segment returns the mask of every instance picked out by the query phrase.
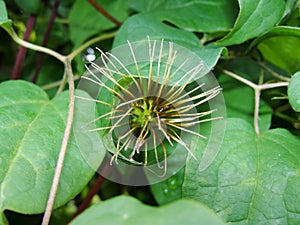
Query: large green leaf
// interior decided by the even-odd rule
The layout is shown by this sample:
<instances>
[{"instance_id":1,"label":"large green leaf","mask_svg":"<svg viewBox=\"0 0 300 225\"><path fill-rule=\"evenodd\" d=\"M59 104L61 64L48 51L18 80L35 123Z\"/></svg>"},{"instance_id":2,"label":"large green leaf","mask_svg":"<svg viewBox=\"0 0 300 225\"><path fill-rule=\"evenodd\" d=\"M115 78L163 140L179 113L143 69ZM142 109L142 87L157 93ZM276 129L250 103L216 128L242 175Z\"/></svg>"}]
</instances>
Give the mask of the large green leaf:
<instances>
[{"instance_id":1,"label":"large green leaf","mask_svg":"<svg viewBox=\"0 0 300 225\"><path fill-rule=\"evenodd\" d=\"M98 11L87 1L77 0L74 4L69 15L71 39L74 44L75 48L80 46L85 40L94 35L99 34L103 31L109 29L116 27L116 25L105 17ZM118 0L114 1L108 0L103 0L101 1L97 1L101 7L103 7L106 11L120 22L124 21L127 17L127 5L125 0Z\"/></svg>"},{"instance_id":2,"label":"large green leaf","mask_svg":"<svg viewBox=\"0 0 300 225\"><path fill-rule=\"evenodd\" d=\"M169 41L171 40L177 43L188 43L191 45L200 45L198 38L193 33L181 30L175 28L162 23L159 19L154 18L150 15L146 14L139 14L129 17L124 23L118 32L117 36L115 38L114 43L114 47L118 46L122 44L126 44L126 40L135 41L146 40L146 36L149 35L153 39L159 39L163 38ZM147 24L147 26L144 25Z\"/></svg>"},{"instance_id":3,"label":"large green leaf","mask_svg":"<svg viewBox=\"0 0 300 225\"><path fill-rule=\"evenodd\" d=\"M272 37L285 36L291 36L300 38L300 29L299 27L283 26L278 26L276 27L275 27L270 31L264 35L254 40L251 44L249 48L250 49L254 46L255 46L260 43L267 39Z\"/></svg>"},{"instance_id":4,"label":"large green leaf","mask_svg":"<svg viewBox=\"0 0 300 225\"><path fill-rule=\"evenodd\" d=\"M292 76L294 77L292 77L288 87L288 95L289 101L292 107L295 111L300 112L300 77L300 72L297 72L297 73Z\"/></svg>"},{"instance_id":5,"label":"large green leaf","mask_svg":"<svg viewBox=\"0 0 300 225\"><path fill-rule=\"evenodd\" d=\"M115 225L119 224L126 225L149 225L153 224L158 225L169 225L167 224L178 225L186 224L193 225L221 225L225 223L218 218L218 216L205 206L194 201L186 200L177 201L165 206L159 207L153 207L146 205L131 197L120 196L115 198L93 206L76 218L70 225L78 225L87 224L91 225L106 224Z\"/></svg>"},{"instance_id":6,"label":"large green leaf","mask_svg":"<svg viewBox=\"0 0 300 225\"><path fill-rule=\"evenodd\" d=\"M278 67L283 69L287 71L291 75L300 69L300 28L296 27L281 27L271 30L270 34L266 35L258 46L258 48L266 60L267 60Z\"/></svg>"},{"instance_id":7,"label":"large green leaf","mask_svg":"<svg viewBox=\"0 0 300 225\"><path fill-rule=\"evenodd\" d=\"M213 163L206 170L199 172L199 163L191 160L187 163L185 178L183 186L183 197L199 200L212 208L227 221L237 224L247 224L251 225L270 224L300 224L300 192L299 188L300 180L300 140L284 129L276 129L265 132L257 137L252 127L242 119L228 119L227 126L224 139L218 155ZM201 155L203 143L199 143L199 153L197 154Z\"/></svg>"},{"instance_id":8,"label":"large green leaf","mask_svg":"<svg viewBox=\"0 0 300 225\"><path fill-rule=\"evenodd\" d=\"M46 202L48 197L65 127L68 107L68 92L64 92L50 101L44 91L31 83L23 81L8 81L0 84L0 128L0 206L2 221L0 219L0 224L4 223L3 211L7 209L26 214L40 213L45 210ZM87 183L93 175L94 171L86 161L88 156L83 150L79 148L81 143L85 143L85 149L91 153L91 143L93 137L90 133L87 134L79 129L72 132L68 146L67 152L57 195L55 203L55 207L62 205L78 194ZM76 103L76 111L74 121L74 129L77 129L79 125L78 121L90 119L94 115L88 111L94 112L84 101ZM78 95L86 96L88 95L82 92L77 92ZM94 160L100 163L100 155Z\"/></svg>"},{"instance_id":9,"label":"large green leaf","mask_svg":"<svg viewBox=\"0 0 300 225\"><path fill-rule=\"evenodd\" d=\"M231 32L221 40L218 43L223 46L238 44L245 42L245 41L263 34L270 30L270 29L280 21L285 10L285 1L281 0L275 0L271 1L267 0L239 0L240 12L235 24Z\"/></svg>"},{"instance_id":10,"label":"large green leaf","mask_svg":"<svg viewBox=\"0 0 300 225\"><path fill-rule=\"evenodd\" d=\"M165 21L175 25L180 28L190 31L203 32L210 32L229 31L233 27L235 19L236 19L238 10L238 6L236 0L219 0L211 1L197 0L193 1L187 0L166 0L164 1L160 1L160 3L151 1L136 1L132 4L134 8L142 9L140 11L147 11L154 18L158 18L162 21Z\"/></svg>"},{"instance_id":11,"label":"large green leaf","mask_svg":"<svg viewBox=\"0 0 300 225\"><path fill-rule=\"evenodd\" d=\"M153 18L151 15L142 14L138 14L129 18L123 25L120 29L114 41L114 47L116 47L126 43L126 40L130 40L131 42L145 40L148 34L152 40L156 39L161 40L162 38L167 41L171 41L177 44L188 48L195 53L199 55L201 59L206 63L207 69L211 69L217 62L219 58L223 48L212 45L202 46L197 36L192 33L169 26L163 23L158 19ZM147 26L144 25L147 24Z\"/></svg>"},{"instance_id":12,"label":"large green leaf","mask_svg":"<svg viewBox=\"0 0 300 225\"><path fill-rule=\"evenodd\" d=\"M0 0L0 26L4 28L6 31L10 32L10 28L12 24L12 21L9 19L8 19L6 7L5 2L2 0Z\"/></svg>"}]
</instances>

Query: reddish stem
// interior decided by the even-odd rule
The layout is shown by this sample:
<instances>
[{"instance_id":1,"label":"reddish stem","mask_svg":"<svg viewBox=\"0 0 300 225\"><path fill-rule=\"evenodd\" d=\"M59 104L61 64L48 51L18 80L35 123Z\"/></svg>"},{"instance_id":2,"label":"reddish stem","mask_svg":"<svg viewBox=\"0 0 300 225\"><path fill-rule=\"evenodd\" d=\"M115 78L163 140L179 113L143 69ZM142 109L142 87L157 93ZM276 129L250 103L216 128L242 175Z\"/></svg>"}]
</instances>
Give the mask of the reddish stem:
<instances>
[{"instance_id":1,"label":"reddish stem","mask_svg":"<svg viewBox=\"0 0 300 225\"><path fill-rule=\"evenodd\" d=\"M105 180L105 177L103 177L109 173L110 169L110 165L108 164L106 164L103 169L103 172L104 176L102 176L100 175L97 179L96 181L91 188L88 194L78 208L76 212L70 219L68 223L69 223L89 206L92 199L98 192L101 186Z\"/></svg>"},{"instance_id":2,"label":"reddish stem","mask_svg":"<svg viewBox=\"0 0 300 225\"><path fill-rule=\"evenodd\" d=\"M60 4L60 0L55 0L55 2L52 8L51 14L47 25L46 32L45 32L42 44L42 46L46 47L48 43L52 26L53 26L54 20L56 16L59 4ZM43 57L44 59L44 55L43 53L39 53L37 61L37 65L36 66L34 75L32 79L32 82L36 82L42 65Z\"/></svg>"},{"instance_id":3,"label":"reddish stem","mask_svg":"<svg viewBox=\"0 0 300 225\"><path fill-rule=\"evenodd\" d=\"M22 69L23 65L27 50L28 49L22 46L21 46L18 51L15 63L11 77L12 80L19 79ZM25 31L23 40L26 41L28 41L33 28L36 20L36 16L32 14L28 18L26 26L26 31Z\"/></svg>"},{"instance_id":4,"label":"reddish stem","mask_svg":"<svg viewBox=\"0 0 300 225\"><path fill-rule=\"evenodd\" d=\"M112 16L103 8L94 0L88 0L91 5L95 8L104 16L112 22L119 27L123 24L120 22Z\"/></svg>"}]
</instances>

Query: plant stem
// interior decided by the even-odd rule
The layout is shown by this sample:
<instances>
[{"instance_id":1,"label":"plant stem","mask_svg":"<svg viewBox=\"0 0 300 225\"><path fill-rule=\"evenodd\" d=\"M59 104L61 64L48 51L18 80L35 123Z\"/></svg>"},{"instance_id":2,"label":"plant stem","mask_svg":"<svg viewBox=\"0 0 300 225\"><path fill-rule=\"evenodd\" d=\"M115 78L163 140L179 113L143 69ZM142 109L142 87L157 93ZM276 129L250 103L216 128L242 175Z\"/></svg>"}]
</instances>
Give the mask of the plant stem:
<instances>
[{"instance_id":1,"label":"plant stem","mask_svg":"<svg viewBox=\"0 0 300 225\"><path fill-rule=\"evenodd\" d=\"M56 16L59 4L60 4L60 0L55 0L55 2L52 8L52 9L51 13L50 18L47 25L46 32L45 32L42 44L43 47L47 46L48 41L50 36L50 32L54 22L54 20ZM38 77L39 72L41 68L44 55L45 54L41 53L38 55L37 64L35 70L35 72L32 81L33 82L35 83Z\"/></svg>"},{"instance_id":2,"label":"plant stem","mask_svg":"<svg viewBox=\"0 0 300 225\"><path fill-rule=\"evenodd\" d=\"M297 123L300 124L300 120L298 120L292 117L286 115L280 112L275 111L274 114L276 116L289 122L294 125L295 124Z\"/></svg>"},{"instance_id":3,"label":"plant stem","mask_svg":"<svg viewBox=\"0 0 300 225\"><path fill-rule=\"evenodd\" d=\"M255 99L254 112L254 129L256 134L258 135L260 134L259 127L259 113L260 97L260 90L256 89L254 91L255 95Z\"/></svg>"},{"instance_id":4,"label":"plant stem","mask_svg":"<svg viewBox=\"0 0 300 225\"><path fill-rule=\"evenodd\" d=\"M68 222L69 223L74 219L82 212L88 207L92 199L98 192L101 186L105 180L106 179L102 176L99 176L96 181L91 188L88 194L82 203L81 203L76 212L70 219Z\"/></svg>"},{"instance_id":5,"label":"plant stem","mask_svg":"<svg viewBox=\"0 0 300 225\"><path fill-rule=\"evenodd\" d=\"M18 51L15 63L11 77L12 80L19 79L22 69L23 65L27 50L27 48L23 46L21 46ZM36 16L32 14L28 18L26 26L26 31L25 31L23 40L26 41L28 41L33 28L36 20Z\"/></svg>"},{"instance_id":6,"label":"plant stem","mask_svg":"<svg viewBox=\"0 0 300 225\"><path fill-rule=\"evenodd\" d=\"M50 55L58 59L59 61L64 62L66 61L66 56L64 56L48 48L33 44L29 42L23 40L18 37L18 36L12 28L9 33L14 41L20 45L35 51L42 52Z\"/></svg>"},{"instance_id":7,"label":"plant stem","mask_svg":"<svg viewBox=\"0 0 300 225\"><path fill-rule=\"evenodd\" d=\"M61 174L66 153L68 143L71 131L72 124L73 122L74 108L75 90L72 70L71 65L71 61L67 59L65 62L65 66L67 77L68 75L69 93L69 99L68 114L63 138L61 148L59 154L58 160L54 175L50 192L45 212L42 223L42 225L48 225L50 220L51 215L58 187Z\"/></svg>"},{"instance_id":8,"label":"plant stem","mask_svg":"<svg viewBox=\"0 0 300 225\"><path fill-rule=\"evenodd\" d=\"M62 79L60 83L60 85L56 93L56 95L61 94L59 93L63 92L64 89L67 81L68 80L68 76L66 72L67 71L65 71Z\"/></svg>"},{"instance_id":9,"label":"plant stem","mask_svg":"<svg viewBox=\"0 0 300 225\"><path fill-rule=\"evenodd\" d=\"M114 37L116 35L116 31L109 33L107 33L103 34L90 40L86 42L82 45L67 56L70 60L71 60L82 51L91 45L93 45L93 44L98 42L101 41Z\"/></svg>"},{"instance_id":10,"label":"plant stem","mask_svg":"<svg viewBox=\"0 0 300 225\"><path fill-rule=\"evenodd\" d=\"M259 119L259 112L260 98L260 94L262 90L270 89L280 87L288 86L289 82L280 82L265 84L260 84L258 85L236 74L230 71L223 69L225 70L222 70L223 73L249 86L254 89L255 95L255 99L254 118L254 128L257 135L259 135L260 134L258 121Z\"/></svg>"},{"instance_id":11,"label":"plant stem","mask_svg":"<svg viewBox=\"0 0 300 225\"><path fill-rule=\"evenodd\" d=\"M103 168L102 165L101 165L98 171L101 170L103 175L98 177L96 181L90 189L89 193L83 201L78 208L76 212L70 219L68 223L69 223L82 212L88 207L92 199L98 192L101 186L105 180L106 175L110 172L111 167L110 167L109 163L107 163L103 165ZM104 169L101 169L102 168Z\"/></svg>"},{"instance_id":12,"label":"plant stem","mask_svg":"<svg viewBox=\"0 0 300 225\"><path fill-rule=\"evenodd\" d=\"M262 84L257 86L258 89L263 90L275 88L280 87L284 87L289 85L289 82L275 82L277 83Z\"/></svg>"},{"instance_id":13,"label":"plant stem","mask_svg":"<svg viewBox=\"0 0 300 225\"><path fill-rule=\"evenodd\" d=\"M72 123L73 123L74 109L75 90L74 79L71 64L72 59L80 52L85 48L94 43L103 40L110 38L115 36L115 32L107 34L102 35L91 40L87 42L73 52L66 56L60 54L48 48L33 44L24 40L20 39L13 29L14 28L10 28L10 30L6 30L14 41L18 44L24 47L40 52L48 54L56 58L60 61L64 63L65 67L65 74L62 81L58 82L59 87L58 93L62 92L65 82L66 78L68 78L69 90L69 97L68 114L63 138L54 175L44 215L42 225L48 225L49 223L56 195L60 178L62 171L64 160L71 131Z\"/></svg>"},{"instance_id":14,"label":"plant stem","mask_svg":"<svg viewBox=\"0 0 300 225\"><path fill-rule=\"evenodd\" d=\"M48 90L59 86L65 81L59 80L57 81L56 81L52 83L47 84L40 87L44 90ZM78 80L82 77L79 75L74 75L74 78L73 76L74 81Z\"/></svg>"},{"instance_id":15,"label":"plant stem","mask_svg":"<svg viewBox=\"0 0 300 225\"><path fill-rule=\"evenodd\" d=\"M222 72L231 77L235 79L240 81L241 82L254 89L258 88L257 87L257 85L246 79L230 71L224 69L223 71L222 69Z\"/></svg>"},{"instance_id":16,"label":"plant stem","mask_svg":"<svg viewBox=\"0 0 300 225\"><path fill-rule=\"evenodd\" d=\"M112 16L103 8L94 0L88 0L91 5L95 8L104 16L112 22L119 27L123 24L120 22Z\"/></svg>"}]
</instances>

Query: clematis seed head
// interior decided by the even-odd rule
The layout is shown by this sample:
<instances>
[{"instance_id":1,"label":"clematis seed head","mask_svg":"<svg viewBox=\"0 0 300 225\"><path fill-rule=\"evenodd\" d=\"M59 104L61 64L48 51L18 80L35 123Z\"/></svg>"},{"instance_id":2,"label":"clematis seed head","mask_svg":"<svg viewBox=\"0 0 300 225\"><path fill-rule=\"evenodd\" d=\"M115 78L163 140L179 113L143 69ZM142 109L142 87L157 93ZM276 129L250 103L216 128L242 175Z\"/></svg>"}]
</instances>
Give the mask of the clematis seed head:
<instances>
[{"instance_id":1,"label":"clematis seed head","mask_svg":"<svg viewBox=\"0 0 300 225\"><path fill-rule=\"evenodd\" d=\"M208 138L200 133L200 124L220 119L221 117L214 117L215 109L207 109L208 102L220 94L221 90L220 86L207 87L211 85L201 81L204 76L205 64L200 60L195 63L195 56L187 54L170 42L152 40L148 37L146 42L128 43L124 49L105 53L98 49L101 55L99 62L92 62L86 68L88 73L81 78L97 87L91 97L83 99L96 103L96 118L86 123L87 131L96 132L110 144L106 144L107 151L111 153L109 165L117 165L119 161L138 166L148 167L151 172L154 166L163 172L153 172L158 176L163 177L167 174L168 166L168 157L173 154L177 148L184 149L188 155L197 160L191 140L199 138L203 139ZM90 128L91 123L95 126Z\"/></svg>"}]
</instances>

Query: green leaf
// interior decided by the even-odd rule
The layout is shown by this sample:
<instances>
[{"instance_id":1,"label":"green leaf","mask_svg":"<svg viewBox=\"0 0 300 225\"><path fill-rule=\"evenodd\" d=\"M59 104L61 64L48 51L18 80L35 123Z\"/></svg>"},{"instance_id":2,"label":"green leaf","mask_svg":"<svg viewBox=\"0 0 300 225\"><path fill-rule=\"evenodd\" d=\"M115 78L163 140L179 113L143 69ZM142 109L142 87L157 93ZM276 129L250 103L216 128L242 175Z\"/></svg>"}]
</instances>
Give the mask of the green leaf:
<instances>
[{"instance_id":1,"label":"green leaf","mask_svg":"<svg viewBox=\"0 0 300 225\"><path fill-rule=\"evenodd\" d=\"M21 81L8 81L0 84L0 129L0 206L1 214L6 209L26 214L40 213L44 211L48 197L57 160L64 132L68 108L68 92L64 92L50 101L45 92L32 83ZM57 195L55 201L55 207L60 206L76 196L88 182L94 173L93 165L86 163L90 154L94 159L94 163L100 163L102 158L100 153L96 158L92 153L91 144L93 136L89 133L83 132L80 128L80 121L86 121L94 117L93 110L90 106L82 101L76 104L73 131L71 134ZM76 94L86 97L88 95L81 91Z\"/></svg>"},{"instance_id":2,"label":"green leaf","mask_svg":"<svg viewBox=\"0 0 300 225\"><path fill-rule=\"evenodd\" d=\"M0 26L4 28L6 31L10 33L10 29L12 25L12 21L9 19L8 19L6 7L5 2L2 0L0 0Z\"/></svg>"},{"instance_id":3,"label":"green leaf","mask_svg":"<svg viewBox=\"0 0 300 225\"><path fill-rule=\"evenodd\" d=\"M300 112L300 70L299 72L295 73L291 79L288 88L288 95L289 101L292 107L295 111Z\"/></svg>"},{"instance_id":4,"label":"green leaf","mask_svg":"<svg viewBox=\"0 0 300 225\"><path fill-rule=\"evenodd\" d=\"M209 71L217 62L223 49L224 48L213 45L202 46L197 36L192 33L172 27L162 23L159 19L156 19L149 15L143 14L138 14L127 19L120 29L114 41L114 47L125 44L128 39L132 42L137 41L146 40L147 35L149 35L151 39L155 40L156 39L161 40L162 38L167 41L171 41L177 44L188 48L199 56L204 61ZM147 24L147 26L144 25Z\"/></svg>"},{"instance_id":5,"label":"green leaf","mask_svg":"<svg viewBox=\"0 0 300 225\"><path fill-rule=\"evenodd\" d=\"M128 4L129 8L130 8L138 12L148 12L152 11L160 5L164 3L166 1L164 0L159 1L155 0L142 0L138 1L134 0L128 0Z\"/></svg>"},{"instance_id":6,"label":"green leaf","mask_svg":"<svg viewBox=\"0 0 300 225\"><path fill-rule=\"evenodd\" d=\"M258 46L258 48L262 54L264 58L276 66L285 70L291 75L299 70L300 70L300 28L294 27L280 27L272 30L269 35L268 33L264 39Z\"/></svg>"},{"instance_id":7,"label":"green leaf","mask_svg":"<svg viewBox=\"0 0 300 225\"><path fill-rule=\"evenodd\" d=\"M213 209L228 222L240 224L256 225L265 224L300 224L300 193L298 187L300 183L300 165L299 161L300 157L300 140L284 129L276 129L267 131L257 137L252 127L242 119L228 119L227 126L224 139L218 155L213 163L205 170L200 173L198 170L199 163L191 160L187 164L185 178L183 186L183 197L197 200L206 204ZM199 156L203 149L199 147Z\"/></svg>"},{"instance_id":8,"label":"green leaf","mask_svg":"<svg viewBox=\"0 0 300 225\"><path fill-rule=\"evenodd\" d=\"M176 174L164 181L154 184L150 186L152 194L159 205L161 205L172 202L181 198L182 196L182 186L184 175L184 168L180 170L176 173Z\"/></svg>"},{"instance_id":9,"label":"green leaf","mask_svg":"<svg viewBox=\"0 0 300 225\"><path fill-rule=\"evenodd\" d=\"M154 8L149 14L153 17L158 18L162 21L167 22L173 24L182 29L195 32L210 32L229 31L233 27L235 19L236 19L238 10L238 6L236 0L222 0L208 1L198 0L194 1L186 0L166 0L161 4ZM145 7L149 4L145 3Z\"/></svg>"},{"instance_id":10,"label":"green leaf","mask_svg":"<svg viewBox=\"0 0 300 225\"><path fill-rule=\"evenodd\" d=\"M254 47L255 46L267 39L272 37L285 36L289 36L300 37L300 28L296 27L284 26L278 26L276 27L275 27L270 31L264 35L254 40L251 44L248 51Z\"/></svg>"},{"instance_id":11,"label":"green leaf","mask_svg":"<svg viewBox=\"0 0 300 225\"><path fill-rule=\"evenodd\" d=\"M285 1L281 0L275 0L271 1L267 0L254 0L250 1L246 0L239 0L240 12L235 24L231 32L217 43L220 45L225 46L243 43L245 41L263 34L270 30L270 29L280 21L285 10Z\"/></svg>"},{"instance_id":12,"label":"green leaf","mask_svg":"<svg viewBox=\"0 0 300 225\"><path fill-rule=\"evenodd\" d=\"M14 0L19 7L26 13L33 14L38 14L39 11L41 7L41 1L39 0L32 0L28 1L18 0Z\"/></svg>"},{"instance_id":13,"label":"green leaf","mask_svg":"<svg viewBox=\"0 0 300 225\"><path fill-rule=\"evenodd\" d=\"M86 40L94 35L100 34L102 31L114 28L116 25L105 17L98 11L87 1L77 0L74 4L69 15L70 27L70 36L71 40L74 44L74 48L78 47ZM127 5L125 0L118 0L114 1L108 0L104 0L98 4L106 10L106 11L120 22L124 21L127 17Z\"/></svg>"},{"instance_id":14,"label":"green leaf","mask_svg":"<svg viewBox=\"0 0 300 225\"><path fill-rule=\"evenodd\" d=\"M92 206L70 223L70 225L88 224L92 225L105 224L115 225L119 224L128 225L149 225L153 224L160 225L169 225L167 224L178 225L186 224L193 225L220 225L224 224L209 208L194 201L186 200L177 201L161 207L153 207L146 205L131 197L120 196L93 206Z\"/></svg>"},{"instance_id":15,"label":"green leaf","mask_svg":"<svg viewBox=\"0 0 300 225\"><path fill-rule=\"evenodd\" d=\"M115 37L113 46L115 47L126 43L127 40L134 41L146 40L146 36L149 35L153 39L161 39L163 38L168 41L173 41L178 44L183 43L188 43L191 45L196 45L196 46L200 44L198 38L193 33L181 30L167 25L162 23L159 19L154 18L150 15L146 14L138 14L131 17L127 19L119 30L117 36ZM147 26L144 25L147 24Z\"/></svg>"}]
</instances>

